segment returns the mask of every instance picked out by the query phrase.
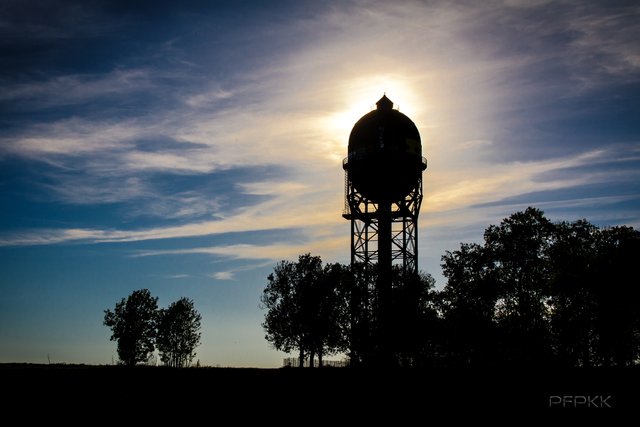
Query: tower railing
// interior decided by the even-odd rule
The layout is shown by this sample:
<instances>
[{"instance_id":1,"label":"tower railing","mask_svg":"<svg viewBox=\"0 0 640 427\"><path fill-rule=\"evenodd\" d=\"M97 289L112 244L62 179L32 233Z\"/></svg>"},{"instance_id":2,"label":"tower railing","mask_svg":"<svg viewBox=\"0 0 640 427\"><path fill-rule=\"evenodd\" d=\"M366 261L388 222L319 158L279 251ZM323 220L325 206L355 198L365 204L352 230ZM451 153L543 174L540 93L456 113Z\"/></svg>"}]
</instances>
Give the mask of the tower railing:
<instances>
[{"instance_id":1,"label":"tower railing","mask_svg":"<svg viewBox=\"0 0 640 427\"><path fill-rule=\"evenodd\" d=\"M367 152L367 151L362 150L356 153L353 153L349 156L344 158L342 162L342 166L345 171L348 167L348 164L350 160L362 159L362 158L366 156ZM420 156L420 162L422 166L422 169L425 170L426 169L428 165L426 157L422 156Z\"/></svg>"}]
</instances>

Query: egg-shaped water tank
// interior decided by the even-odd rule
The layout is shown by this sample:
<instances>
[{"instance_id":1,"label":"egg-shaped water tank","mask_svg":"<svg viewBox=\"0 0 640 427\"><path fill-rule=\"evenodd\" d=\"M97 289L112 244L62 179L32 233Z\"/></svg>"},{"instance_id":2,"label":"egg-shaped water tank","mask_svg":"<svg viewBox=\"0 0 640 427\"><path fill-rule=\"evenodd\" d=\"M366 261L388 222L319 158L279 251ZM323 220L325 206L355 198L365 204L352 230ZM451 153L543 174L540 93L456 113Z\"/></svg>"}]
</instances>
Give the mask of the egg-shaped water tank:
<instances>
[{"instance_id":1,"label":"egg-shaped water tank","mask_svg":"<svg viewBox=\"0 0 640 427\"><path fill-rule=\"evenodd\" d=\"M385 95L377 103L377 109L370 112L357 121L350 134L348 148L348 156L345 160L344 166L354 187L363 195L374 202L394 202L402 199L415 187L426 164L422 156L421 139L417 128L411 119L393 108L393 104Z\"/></svg>"}]
</instances>

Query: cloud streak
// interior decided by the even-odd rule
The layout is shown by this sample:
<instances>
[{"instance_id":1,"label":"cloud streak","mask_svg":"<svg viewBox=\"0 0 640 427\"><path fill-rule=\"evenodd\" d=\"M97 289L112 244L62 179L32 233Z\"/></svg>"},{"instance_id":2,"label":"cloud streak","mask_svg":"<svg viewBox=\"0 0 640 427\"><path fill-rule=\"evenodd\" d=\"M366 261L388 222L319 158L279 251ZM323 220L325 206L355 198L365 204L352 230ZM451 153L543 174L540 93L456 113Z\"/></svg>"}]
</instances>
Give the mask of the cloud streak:
<instances>
[{"instance_id":1,"label":"cloud streak","mask_svg":"<svg viewBox=\"0 0 640 427\"><path fill-rule=\"evenodd\" d=\"M637 79L637 49L623 31L607 32L615 25L636 32L630 16L617 10L602 17L603 10L582 6L557 8L554 17L544 11L548 5L503 4L501 8L480 5L447 7L437 2L432 4L406 3L403 7L367 2L342 9L334 7L309 19L289 24L301 41L233 82L207 84L200 93L170 89L178 103L169 108L153 107L151 113L117 121L76 117L29 126L2 141L2 153L45 161L54 167L48 189L67 204L88 204L146 200L149 211L171 218L214 215L216 219L175 225L124 230L116 228L100 229L38 230L39 238L24 230L2 239L1 244L57 243L67 241L118 242L189 237L280 228L329 229L334 233L343 228L340 159L345 156L349 128L385 90L420 127L429 168L425 176L424 217L447 217L442 214L535 191L550 191L614 179L612 174L553 177L554 171L598 164L598 155L619 155L608 148L584 149L569 137L561 156L499 158L506 152L516 152L526 141L505 140L524 120L513 113L529 101L534 105L564 84L583 91L596 83L584 84L585 59L589 53L607 51L616 58L597 57L614 68L600 67L599 72L621 83ZM141 91L162 90L161 79L150 69L117 70L102 76L65 75L39 84L15 86L3 96L6 101L33 102L41 109L45 98L62 105L103 97L130 97ZM218 197L193 191L164 193L150 183L150 174L199 175L241 167L255 168L267 165L278 166L286 176L276 181L243 181L217 195L223 198L234 194L263 196L267 199L224 214ZM561 57L570 74L562 77L551 63ZM139 146L140 140L170 140L167 144ZM528 67L536 72L525 83L520 77ZM80 176L69 175L68 170L84 170Z\"/></svg>"},{"instance_id":2,"label":"cloud streak","mask_svg":"<svg viewBox=\"0 0 640 427\"><path fill-rule=\"evenodd\" d=\"M17 83L7 88L0 95L0 103L12 102L12 108L42 109L56 107L66 107L79 104L83 104L98 99L102 100L144 93L155 88L148 71L141 69L116 69L106 74L72 74L56 76L44 81Z\"/></svg>"}]
</instances>

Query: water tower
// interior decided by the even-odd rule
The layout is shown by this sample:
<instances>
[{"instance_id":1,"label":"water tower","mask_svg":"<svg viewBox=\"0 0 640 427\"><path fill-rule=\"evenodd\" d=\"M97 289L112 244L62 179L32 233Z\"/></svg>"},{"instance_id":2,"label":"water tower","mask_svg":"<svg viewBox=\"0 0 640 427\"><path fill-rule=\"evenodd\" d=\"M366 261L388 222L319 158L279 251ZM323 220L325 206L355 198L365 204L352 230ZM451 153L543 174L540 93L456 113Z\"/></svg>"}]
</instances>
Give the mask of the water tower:
<instances>
[{"instance_id":1,"label":"water tower","mask_svg":"<svg viewBox=\"0 0 640 427\"><path fill-rule=\"evenodd\" d=\"M365 115L356 122L349 137L348 156L343 162L345 173L345 209L342 217L351 221L351 264L361 263L370 268L377 264L378 272L376 287L378 306L378 353L381 358L386 359L391 355L390 343L391 339L390 321L392 278L392 265L399 264L406 275L418 272L418 216L422 200L422 173L427 167L426 159L422 155L421 139L417 128L413 121L393 107L393 102L384 95L376 104L378 108Z\"/></svg>"}]
</instances>

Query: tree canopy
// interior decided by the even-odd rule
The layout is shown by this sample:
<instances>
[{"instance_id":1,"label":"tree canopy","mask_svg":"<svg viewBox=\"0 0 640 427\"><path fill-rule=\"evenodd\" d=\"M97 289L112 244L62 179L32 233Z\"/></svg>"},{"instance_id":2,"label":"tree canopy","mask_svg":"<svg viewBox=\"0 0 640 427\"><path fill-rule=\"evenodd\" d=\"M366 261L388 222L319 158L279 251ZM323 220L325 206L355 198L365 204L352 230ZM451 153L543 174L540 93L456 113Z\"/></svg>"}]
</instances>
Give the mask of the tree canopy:
<instances>
[{"instance_id":1,"label":"tree canopy","mask_svg":"<svg viewBox=\"0 0 640 427\"><path fill-rule=\"evenodd\" d=\"M193 301L184 297L173 303L166 309L158 309L158 298L152 296L148 289L135 290L126 298L117 303L113 311L108 309L104 311L104 325L112 329L111 341L117 341L118 357L123 364L130 366L147 362L158 346L161 359L167 366L180 367L188 365L195 355L195 349L200 342L201 315L196 311Z\"/></svg>"},{"instance_id":2,"label":"tree canopy","mask_svg":"<svg viewBox=\"0 0 640 427\"><path fill-rule=\"evenodd\" d=\"M321 257L305 254L298 257L298 262L281 261L267 278L268 282L261 297L262 307L267 310L263 324L266 334L265 338L277 349L286 352L298 350L302 364L308 351L312 364L316 354L322 360L323 355L334 353L343 349L343 316L340 287L344 268L336 264L322 265Z\"/></svg>"},{"instance_id":3,"label":"tree canopy","mask_svg":"<svg viewBox=\"0 0 640 427\"><path fill-rule=\"evenodd\" d=\"M529 208L485 229L484 244L461 244L460 249L443 255L442 264L447 283L439 295L439 306L445 331L448 362L475 364L556 364L572 366L625 365L633 363L640 354L640 290L634 280L633 267L640 254L640 234L628 226L601 229L585 221L551 223L539 209Z\"/></svg>"},{"instance_id":4,"label":"tree canopy","mask_svg":"<svg viewBox=\"0 0 640 427\"><path fill-rule=\"evenodd\" d=\"M174 367L182 367L186 366L191 362L195 355L195 348L199 345L200 341L201 315L196 311L193 301L183 296L177 301L170 304L168 308L159 310L158 321L157 344L161 359L166 365Z\"/></svg>"},{"instance_id":5,"label":"tree canopy","mask_svg":"<svg viewBox=\"0 0 640 427\"><path fill-rule=\"evenodd\" d=\"M117 341L117 350L119 358L125 365L132 366L141 362L146 362L155 349L155 343L157 319L157 297L153 297L148 289L135 290L126 298L117 303L113 311L105 309L104 325L112 329L111 341Z\"/></svg>"},{"instance_id":6,"label":"tree canopy","mask_svg":"<svg viewBox=\"0 0 640 427\"><path fill-rule=\"evenodd\" d=\"M328 264L323 267L320 257L305 254L300 256L297 262L281 261L267 278L268 282L261 298L262 307L267 310L263 324L267 339L276 349L286 352L299 351L301 367L307 355L312 367L316 354L321 364L323 355L344 352L348 353L352 364L371 365L375 363L378 348L376 341L378 324L377 311L377 296L375 292L375 270L365 272L362 266L349 267L339 264ZM400 269L393 270L392 305L393 328L396 333L392 344L397 364L405 366L417 366L426 353L430 342L425 335L432 329L429 323L435 321L436 313L430 301L434 280L430 275L424 273L414 277L403 277Z\"/></svg>"},{"instance_id":7,"label":"tree canopy","mask_svg":"<svg viewBox=\"0 0 640 427\"><path fill-rule=\"evenodd\" d=\"M403 275L401 268L394 268L391 298L394 362L399 366L505 366L601 366L634 364L640 359L640 288L635 281L636 263L640 256L640 233L630 227L599 228L583 219L572 222L551 222L540 209L530 207L486 228L482 243L461 243L459 249L446 252L441 259L446 284L438 291L430 274ZM323 268L321 259L307 254L299 257L298 262L281 261L275 268L262 295L263 308L267 309L264 324L267 340L284 352L299 351L302 360L307 352L311 355L346 352L352 365L376 365L379 296L376 292L376 269L370 266L329 264Z\"/></svg>"}]
</instances>

